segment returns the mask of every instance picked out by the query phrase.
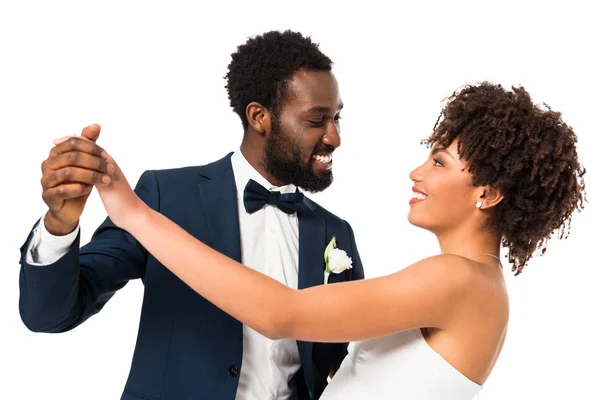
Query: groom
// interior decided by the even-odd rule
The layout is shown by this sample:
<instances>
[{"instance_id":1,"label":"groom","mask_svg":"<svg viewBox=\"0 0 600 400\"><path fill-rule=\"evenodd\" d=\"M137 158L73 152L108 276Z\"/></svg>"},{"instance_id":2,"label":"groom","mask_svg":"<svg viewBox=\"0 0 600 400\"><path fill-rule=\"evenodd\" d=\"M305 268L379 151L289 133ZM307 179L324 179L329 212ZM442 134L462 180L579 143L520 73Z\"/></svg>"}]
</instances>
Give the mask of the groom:
<instances>
[{"instance_id":1,"label":"groom","mask_svg":"<svg viewBox=\"0 0 600 400\"><path fill-rule=\"evenodd\" d=\"M145 290L136 348L122 400L147 399L177 400L182 399L318 399L325 387L329 373L336 370L346 353L346 344L311 343L292 340L270 340L238 322L202 298L153 258L131 235L115 227L108 218L97 230L88 244L79 248L79 219L93 185L99 182L108 167L101 157L102 149L95 144L101 128L95 124L82 130L82 138L74 137L55 146L43 164L43 197L49 211L37 222L21 250L20 313L25 326L35 332L62 332L71 330L102 309L108 300L131 279L142 278ZM326 189L332 182L332 155L340 144L339 117L342 104L330 61L309 38L294 32L270 32L250 39L233 54L226 78L230 104L242 120L244 134L240 149L213 163L201 166L143 172L134 190L143 201L216 250L293 288L301 289L324 283L324 250L335 235L337 247L346 251L353 262L352 268L329 276L328 283L363 279L363 270L350 225L302 195L298 187L312 193Z\"/></svg>"}]
</instances>

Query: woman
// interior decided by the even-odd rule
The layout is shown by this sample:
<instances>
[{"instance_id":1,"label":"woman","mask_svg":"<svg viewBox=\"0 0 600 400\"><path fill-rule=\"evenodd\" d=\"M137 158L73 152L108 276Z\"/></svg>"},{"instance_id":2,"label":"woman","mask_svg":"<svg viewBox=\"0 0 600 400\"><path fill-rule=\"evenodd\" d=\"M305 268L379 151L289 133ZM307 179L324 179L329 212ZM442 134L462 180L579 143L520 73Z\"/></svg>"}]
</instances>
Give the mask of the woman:
<instances>
[{"instance_id":1,"label":"woman","mask_svg":"<svg viewBox=\"0 0 600 400\"><path fill-rule=\"evenodd\" d=\"M572 213L583 208L585 198L583 178L585 171L578 162L575 133L562 121L559 113L536 107L523 87L506 91L501 86L486 83L468 86L450 97L431 135L423 142L432 149L428 160L409 174L414 183L408 218L410 223L433 232L439 238L440 254L429 257L388 276L360 281L325 285L297 291L228 258L198 241L163 216L148 208L133 192L117 166L109 184L97 187L109 216L116 225L128 231L160 261L198 293L248 326L273 339L286 338L319 342L350 342L349 353L321 399L407 398L434 399L469 399L480 390L492 370L504 342L509 315L509 303L499 255L501 246L507 247L509 260L516 275L520 274L536 250L545 251L546 242L555 230L568 231Z\"/></svg>"}]
</instances>

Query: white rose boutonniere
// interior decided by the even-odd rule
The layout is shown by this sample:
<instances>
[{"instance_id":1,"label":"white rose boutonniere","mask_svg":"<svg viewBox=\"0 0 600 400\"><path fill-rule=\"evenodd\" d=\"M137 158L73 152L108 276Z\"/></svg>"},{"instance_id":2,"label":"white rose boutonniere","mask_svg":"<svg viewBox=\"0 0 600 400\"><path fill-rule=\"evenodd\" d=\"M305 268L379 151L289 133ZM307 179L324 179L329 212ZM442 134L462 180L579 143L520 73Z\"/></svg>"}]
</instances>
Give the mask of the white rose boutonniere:
<instances>
[{"instance_id":1,"label":"white rose boutonniere","mask_svg":"<svg viewBox=\"0 0 600 400\"><path fill-rule=\"evenodd\" d=\"M334 235L331 240L327 246L324 253L325 268L324 275L324 283L327 284L329 275L333 273L339 274L347 269L352 268L352 262L351 258L347 256L347 253L343 250L336 248L336 239Z\"/></svg>"}]
</instances>

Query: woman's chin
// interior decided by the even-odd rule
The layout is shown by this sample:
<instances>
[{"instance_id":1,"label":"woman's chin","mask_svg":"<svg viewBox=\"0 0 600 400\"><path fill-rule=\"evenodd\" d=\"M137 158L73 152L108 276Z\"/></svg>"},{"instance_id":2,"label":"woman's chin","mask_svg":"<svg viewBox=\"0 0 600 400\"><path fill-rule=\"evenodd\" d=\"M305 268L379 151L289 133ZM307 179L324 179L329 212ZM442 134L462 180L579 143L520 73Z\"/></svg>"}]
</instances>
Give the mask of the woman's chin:
<instances>
[{"instance_id":1,"label":"woman's chin","mask_svg":"<svg viewBox=\"0 0 600 400\"><path fill-rule=\"evenodd\" d=\"M426 223L422 219L418 218L418 216L411 212L409 212L407 218L409 223L414 226L424 229L429 230Z\"/></svg>"}]
</instances>

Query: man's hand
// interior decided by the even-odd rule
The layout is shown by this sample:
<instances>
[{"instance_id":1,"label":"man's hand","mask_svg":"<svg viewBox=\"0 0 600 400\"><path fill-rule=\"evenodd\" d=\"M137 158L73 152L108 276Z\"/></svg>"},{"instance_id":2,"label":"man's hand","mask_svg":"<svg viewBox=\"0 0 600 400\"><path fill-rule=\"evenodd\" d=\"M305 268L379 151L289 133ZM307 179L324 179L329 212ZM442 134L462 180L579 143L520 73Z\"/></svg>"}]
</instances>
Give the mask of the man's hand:
<instances>
[{"instance_id":1,"label":"man's hand","mask_svg":"<svg viewBox=\"0 0 600 400\"><path fill-rule=\"evenodd\" d=\"M101 127L95 124L82 129L81 137L71 137L55 140L55 146L51 150L49 156L42 164L42 175L41 182L43 190L42 197L49 209L44 222L46 229L53 235L62 236L72 232L76 227L90 193L95 185L109 184L110 178L106 174L114 171L114 165L109 167L106 158L106 152L95 143L99 136Z\"/></svg>"}]
</instances>

